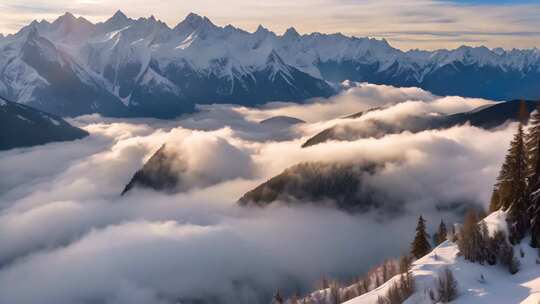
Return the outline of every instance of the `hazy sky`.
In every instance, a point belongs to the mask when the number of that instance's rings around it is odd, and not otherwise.
[[[417,48],[453,48],[463,44],[510,48],[528,48],[540,46],[540,0],[520,0],[516,1],[500,0],[459,0],[449,1],[427,0],[402,0],[398,1],[378,0],[287,0],[259,1],[237,0],[114,0],[0,0],[0,33],[12,33],[18,31],[21,27],[35,19],[53,20],[66,11],[81,15],[94,22],[106,20],[119,8],[131,17],[147,17],[153,14],[170,26],[174,26],[190,12],[208,16],[213,22],[219,25],[231,24],[249,30],[254,30],[260,23],[281,34],[288,26],[293,26],[301,33],[318,32],[341,32],[348,35],[367,36],[386,39],[393,45],[404,49]]]

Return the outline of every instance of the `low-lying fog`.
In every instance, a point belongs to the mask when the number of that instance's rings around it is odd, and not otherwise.
[[[172,121],[145,119],[112,119],[93,116],[76,117],[72,122],[90,132],[90,136],[82,140],[0,152],[0,303],[176,303],[181,299],[203,299],[226,303],[262,303],[276,288],[309,290],[323,274],[330,277],[347,278],[358,275],[386,257],[406,252],[413,235],[417,217],[421,212],[428,220],[429,227],[435,227],[443,217],[448,222],[457,219],[453,211],[437,211],[441,204],[455,202],[487,204],[491,189],[515,126],[510,125],[492,132],[469,126],[413,134],[408,132],[352,142],[330,142],[302,149],[302,143],[319,131],[336,123],[338,118],[375,107],[388,106],[369,115],[396,123],[408,115],[464,112],[491,102],[485,100],[451,97],[441,98],[416,88],[405,89],[364,84],[354,85],[342,94],[327,100],[319,99],[306,104],[274,103],[257,109],[223,105],[201,107],[201,112]],[[237,207],[236,201],[246,192],[292,165],[306,161],[372,161],[386,164],[384,169],[368,180],[371,184],[407,201],[405,213],[389,218],[374,214],[351,215],[330,208],[273,206],[263,209]],[[218,183],[194,184],[191,191],[174,195],[136,189],[123,196],[119,195],[134,173],[165,141],[187,157],[191,174],[203,175]],[[296,125],[258,123],[273,116],[291,116],[307,122]]]

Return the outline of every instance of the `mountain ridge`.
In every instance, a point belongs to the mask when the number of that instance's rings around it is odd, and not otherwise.
[[[61,118],[6,99],[0,96],[0,151],[46,144],[52,142],[70,141],[84,138],[90,134],[86,131],[73,126]]]
[[[68,12],[52,22],[34,21],[16,33],[0,38],[0,49],[6,56],[0,60],[0,92],[10,98],[62,116],[73,116],[96,112],[108,116],[137,116],[172,117],[194,110],[194,104],[227,103],[255,105],[271,101],[300,101],[316,97],[327,97],[336,93],[336,84],[346,80],[407,87],[417,86],[439,95],[456,95],[497,100],[540,98],[540,49],[504,50],[465,46],[452,50],[423,51],[419,50],[403,51],[393,47],[384,39],[349,37],[339,33],[331,34],[314,33],[301,35],[292,26],[281,36],[261,26],[253,33],[228,25],[223,27],[216,25],[208,18],[191,13],[173,28],[154,17],[133,19],[118,10],[110,19],[96,24]],[[30,57],[20,55],[28,51],[28,41],[38,41]],[[61,79],[52,78],[47,72],[53,65]],[[85,94],[74,94],[71,87],[76,87]]]
[[[523,102],[529,114],[537,109],[538,105],[538,101],[522,101],[514,100],[512,101],[489,104],[475,109],[471,111],[444,115],[436,115],[430,116],[422,115],[418,116],[416,115],[410,116],[397,125],[376,119],[369,119],[362,121],[350,120],[359,118],[363,115],[372,111],[382,110],[380,106],[342,118],[350,121],[339,122],[332,126],[323,130],[312,136],[302,144],[302,148],[318,145],[332,140],[337,141],[354,141],[362,138],[373,137],[379,138],[380,136],[408,131],[414,133],[427,130],[434,130],[448,128],[466,124],[488,130],[500,127],[507,122],[519,121],[520,102]],[[366,130],[361,128],[355,127],[367,122],[371,124],[371,128]]]

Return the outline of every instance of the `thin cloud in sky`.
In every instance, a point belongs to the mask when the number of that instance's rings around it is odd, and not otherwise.
[[[540,28],[540,4],[536,1],[459,0],[455,1],[421,0],[408,0],[399,2],[383,0],[376,1],[370,0],[361,1],[341,0],[300,0],[295,2],[279,0],[268,2],[233,0],[227,2],[212,0],[187,0],[183,1],[163,0],[155,0],[150,7],[147,1],[137,0],[120,0],[116,1],[90,0],[69,1],[65,0],[52,1],[38,0],[3,0],[0,4],[0,32],[11,33],[18,31],[20,27],[35,19],[53,20],[66,11],[83,16],[93,22],[103,21],[110,17],[116,10],[121,9],[132,18],[147,17],[152,14],[165,22],[170,26],[174,26],[192,11],[208,17],[218,25],[232,24],[253,32],[260,23],[278,33],[284,32],[288,27],[293,26],[301,33],[320,32],[332,33],[339,32],[349,35],[385,38],[395,46],[403,49],[418,48],[434,49],[441,48],[454,48],[464,44],[511,48],[531,48],[540,45],[540,32],[534,29]]]

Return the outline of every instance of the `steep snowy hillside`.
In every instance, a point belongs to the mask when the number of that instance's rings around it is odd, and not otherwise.
[[[525,239],[520,245],[513,246],[521,265],[520,270],[517,274],[512,275],[500,265],[483,265],[468,262],[458,255],[459,251],[455,243],[447,241],[436,248],[430,253],[414,263],[411,271],[415,281],[415,292],[405,303],[430,304],[435,302],[430,299],[429,291],[433,290],[436,295],[437,289],[436,282],[439,276],[446,267],[451,270],[457,282],[458,290],[458,298],[451,303],[514,303],[535,304],[540,301],[540,270],[538,250],[531,248],[528,244],[529,240]],[[396,276],[378,288],[370,292],[346,302],[346,304],[376,304],[379,297],[385,296],[393,282],[399,280],[399,276]],[[484,220],[487,224],[490,233],[506,228],[505,215],[501,210],[491,214]]]
[[[339,83],[345,79],[400,86],[418,86],[440,95],[459,95],[499,100],[540,97],[538,86],[540,79],[540,51],[536,49],[503,51],[484,48],[463,47],[453,50],[403,52],[390,46],[385,40],[316,33],[301,36],[293,27],[280,36],[261,26],[252,33],[230,26],[221,27],[212,23],[208,18],[192,14],[173,28],[153,17],[132,19],[119,11],[103,23],[94,24],[83,18],[66,13],[53,22],[35,21],[15,34],[0,38],[0,50],[4,56],[0,60],[0,93],[14,99],[53,113],[66,116],[97,112],[108,116],[143,116],[170,117],[193,110],[194,104],[217,103],[224,102],[251,105],[274,100],[296,101],[335,93],[336,87],[328,82]]]

